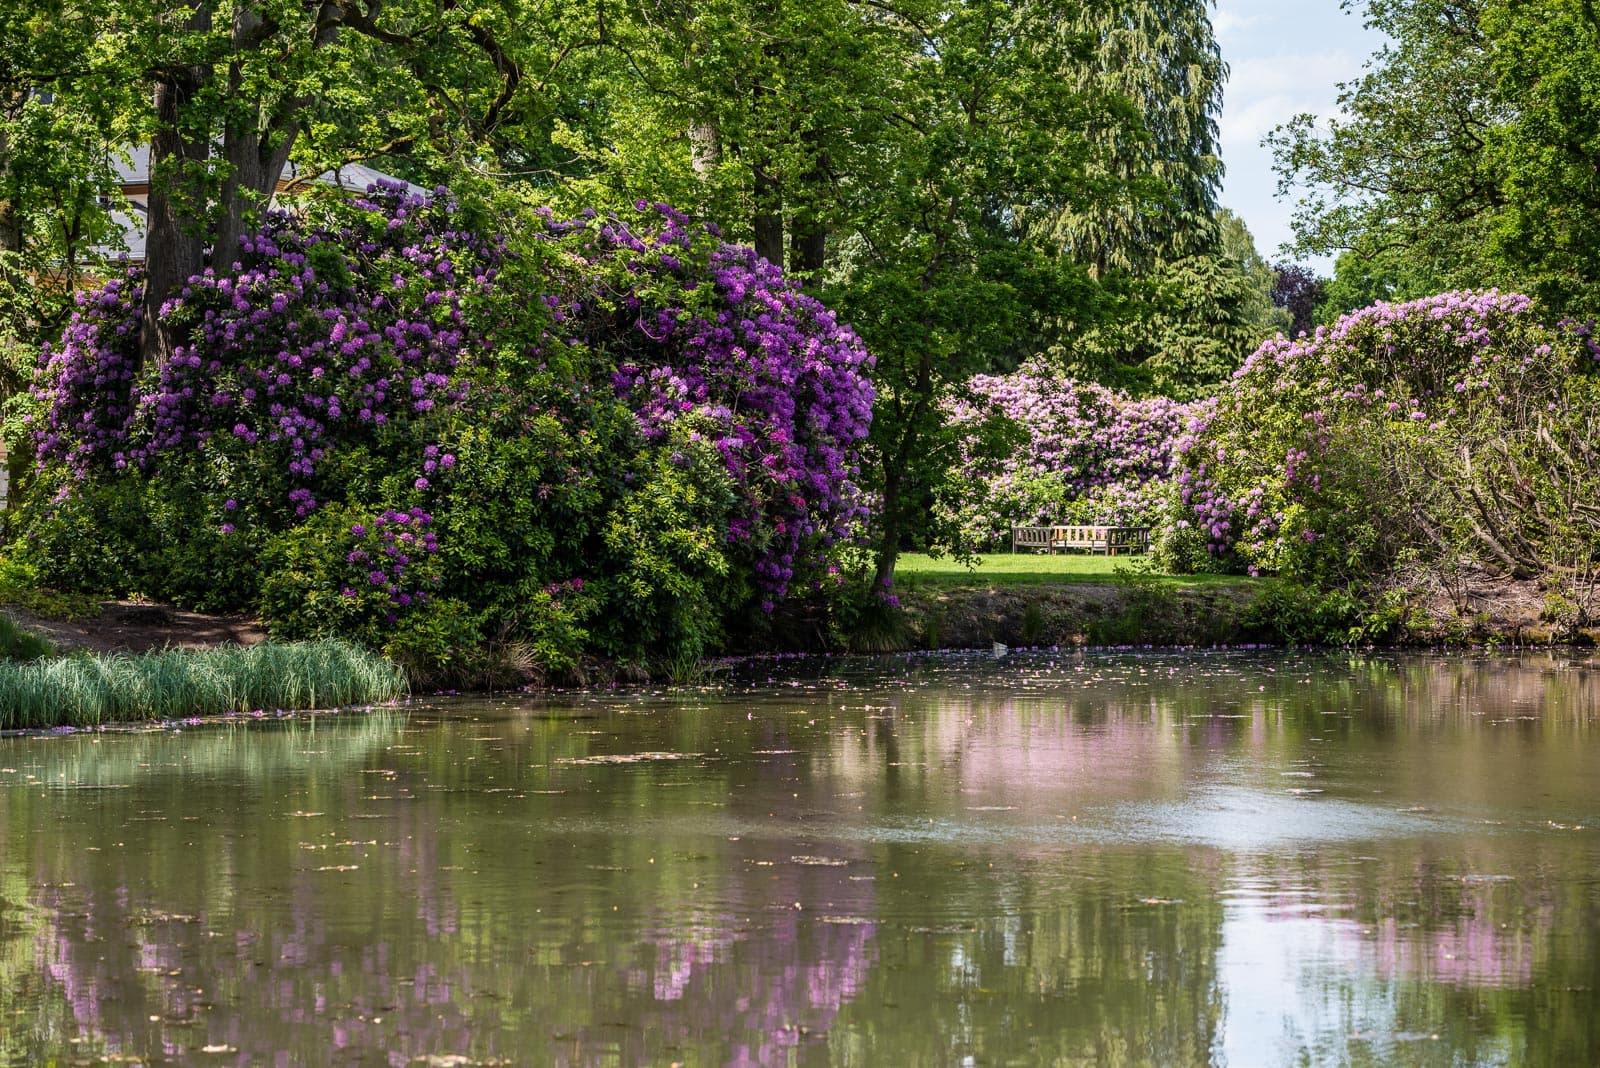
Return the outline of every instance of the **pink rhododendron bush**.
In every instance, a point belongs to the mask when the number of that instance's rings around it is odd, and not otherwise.
[[[1488,291],[1450,293],[1402,304],[1376,304],[1295,341],[1278,336],[1251,356],[1210,408],[1195,413],[1177,449],[1178,502],[1167,550],[1181,562],[1284,575],[1327,589],[1385,580],[1408,568],[1450,587],[1470,568],[1546,582],[1549,612],[1575,626],[1594,618],[1600,563],[1600,359],[1586,327],[1547,323],[1524,295]]]
[[[756,255],[662,205],[562,221],[540,214],[505,239],[440,193],[425,198],[378,186],[361,201],[269,216],[236,262],[194,277],[163,311],[177,339],[166,359],[140,361],[138,272],[84,296],[60,343],[46,350],[30,403],[14,417],[13,434],[32,442],[39,463],[14,551],[52,585],[150,596],[205,608],[258,611],[278,635],[355,635],[420,663],[442,664],[491,636],[515,643],[544,668],[570,668],[588,651],[632,659],[690,660],[710,647],[729,618],[819,586],[863,517],[856,453],[870,426],[869,358],[853,333]]]
[[[1209,402],[1185,404],[1162,398],[1135,399],[1103,386],[1062,377],[1040,363],[1007,375],[974,377],[964,398],[949,407],[959,451],[954,495],[938,501],[939,514],[954,531],[955,547],[975,552],[1009,547],[1012,524],[1088,523],[1129,526],[1156,526],[1165,514],[1174,444],[1196,414],[1209,410]]]

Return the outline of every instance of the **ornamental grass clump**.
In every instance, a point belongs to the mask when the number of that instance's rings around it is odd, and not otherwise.
[[[959,454],[952,494],[941,499],[938,506],[960,548],[978,552],[1008,545],[1012,524],[1086,523],[1125,526],[1153,526],[1161,520],[1174,442],[1195,413],[1206,410],[1206,401],[1188,405],[1165,398],[1136,399],[1103,386],[1069,379],[1039,363],[1007,375],[974,377],[963,398],[948,406]]]
[[[406,691],[404,674],[386,658],[346,642],[327,640],[286,644],[266,643],[246,647],[226,646],[201,651],[172,649],[135,656],[82,654],[21,664],[0,660],[0,729],[84,726],[270,710],[326,709],[394,700]]]
[[[59,345],[47,348],[30,403],[17,418],[39,459],[16,551],[52,586],[145,595],[203,609],[257,611],[277,639],[349,636],[419,667],[448,668],[465,647],[487,639],[526,643],[546,670],[571,671],[590,653],[664,662],[702,655],[733,616],[823,583],[837,549],[855,537],[864,515],[857,454],[871,417],[870,359],[853,333],[764,261],[662,204],[559,221],[547,211],[501,238],[441,191],[427,197],[382,184],[354,203],[318,202],[299,214],[273,213],[242,245],[239,261],[192,277],[163,310],[176,339],[169,357],[140,364],[138,271],[84,296]]]
[[[1527,296],[1491,291],[1450,293],[1400,304],[1377,304],[1294,341],[1280,336],[1253,353],[1211,409],[1195,414],[1178,446],[1178,525],[1191,553],[1250,573],[1276,573],[1329,586],[1379,578],[1400,561],[1420,561],[1455,570],[1464,563],[1520,578],[1544,577],[1594,610],[1600,560],[1600,374],[1600,352],[1586,329],[1570,322],[1548,326]]]

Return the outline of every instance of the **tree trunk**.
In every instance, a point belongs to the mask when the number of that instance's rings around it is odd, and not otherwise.
[[[224,269],[234,262],[254,210],[269,205],[302,124],[296,116],[312,101],[308,96],[283,97],[265,118],[258,103],[241,114],[232,114],[224,128],[223,154],[228,170],[221,190],[220,215],[212,258],[213,265]],[[234,15],[232,45],[236,55],[257,48],[259,40],[273,31],[255,12],[242,7]],[[311,45],[313,50],[329,46],[338,39],[338,24],[328,3],[321,6]],[[228,97],[235,100],[242,94],[243,60],[236,58],[229,68]]]
[[[883,485],[882,510],[883,524],[873,585],[874,591],[884,591],[892,588],[893,578],[899,551],[899,516],[901,489],[901,475],[899,471],[886,471]]]
[[[827,229],[818,219],[797,216],[792,223],[789,261],[791,274],[804,279],[815,278],[823,270],[825,257]]]
[[[691,154],[691,166],[697,177],[704,179],[712,174],[721,161],[720,133],[714,121],[691,120],[689,128],[689,138]]]
[[[784,261],[784,251],[781,189],[766,167],[758,165],[754,170],[754,244],[757,253],[770,262],[781,267]]]
[[[182,128],[183,111],[192,104],[205,83],[207,72],[198,66],[164,71],[156,80],[153,93],[156,128],[150,143],[148,212],[145,257],[145,289],[141,321],[140,357],[143,362],[162,361],[171,355],[174,340],[162,318],[160,308],[192,276],[203,270],[205,246],[204,227],[205,205],[190,170],[205,163],[210,151],[205,131],[197,133]],[[186,32],[203,32],[211,27],[211,13],[201,6],[192,11],[184,27]]]
[[[255,210],[267,206],[277,188],[300,124],[292,120],[280,121],[261,132],[258,122],[247,119],[237,123],[229,121],[224,134],[223,153],[229,172],[221,187],[218,224],[212,255],[213,266],[220,270],[231,266],[235,261]]]

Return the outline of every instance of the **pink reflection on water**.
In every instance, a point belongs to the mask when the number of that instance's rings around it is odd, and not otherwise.
[[[1349,924],[1345,937],[1359,939],[1362,961],[1384,978],[1406,978],[1428,980],[1466,987],[1520,987],[1532,984],[1534,973],[1533,937],[1527,929],[1502,927],[1486,915],[1476,914],[1459,918],[1452,928],[1430,931],[1404,926],[1391,919],[1363,929]]]

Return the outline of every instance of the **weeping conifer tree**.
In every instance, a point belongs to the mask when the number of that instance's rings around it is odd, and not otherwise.
[[[1084,93],[1103,102],[1087,133],[1097,151],[1090,178],[1098,178],[1106,193],[1088,205],[1060,211],[1047,223],[1078,262],[1100,276],[1113,270],[1143,271],[1164,260],[1216,250],[1216,198],[1222,171],[1217,144],[1217,121],[1227,69],[1214,36],[1206,0],[1115,0],[1081,5],[1063,27],[1089,50],[1084,62],[1070,74]]]
[[[1233,370],[1265,333],[1258,307],[1266,298],[1252,265],[1260,259],[1248,234],[1216,204],[1221,176],[1217,121],[1227,69],[1214,35],[1206,0],[1114,0],[1080,5],[1063,24],[1063,32],[1074,35],[1083,60],[1066,74],[1097,106],[1087,132],[1094,151],[1089,173],[1098,194],[1072,207],[1034,212],[1034,223],[1122,300],[1118,311],[1052,349],[1065,369],[1076,376],[1111,382],[1137,391],[1189,396],[1204,393]]]

